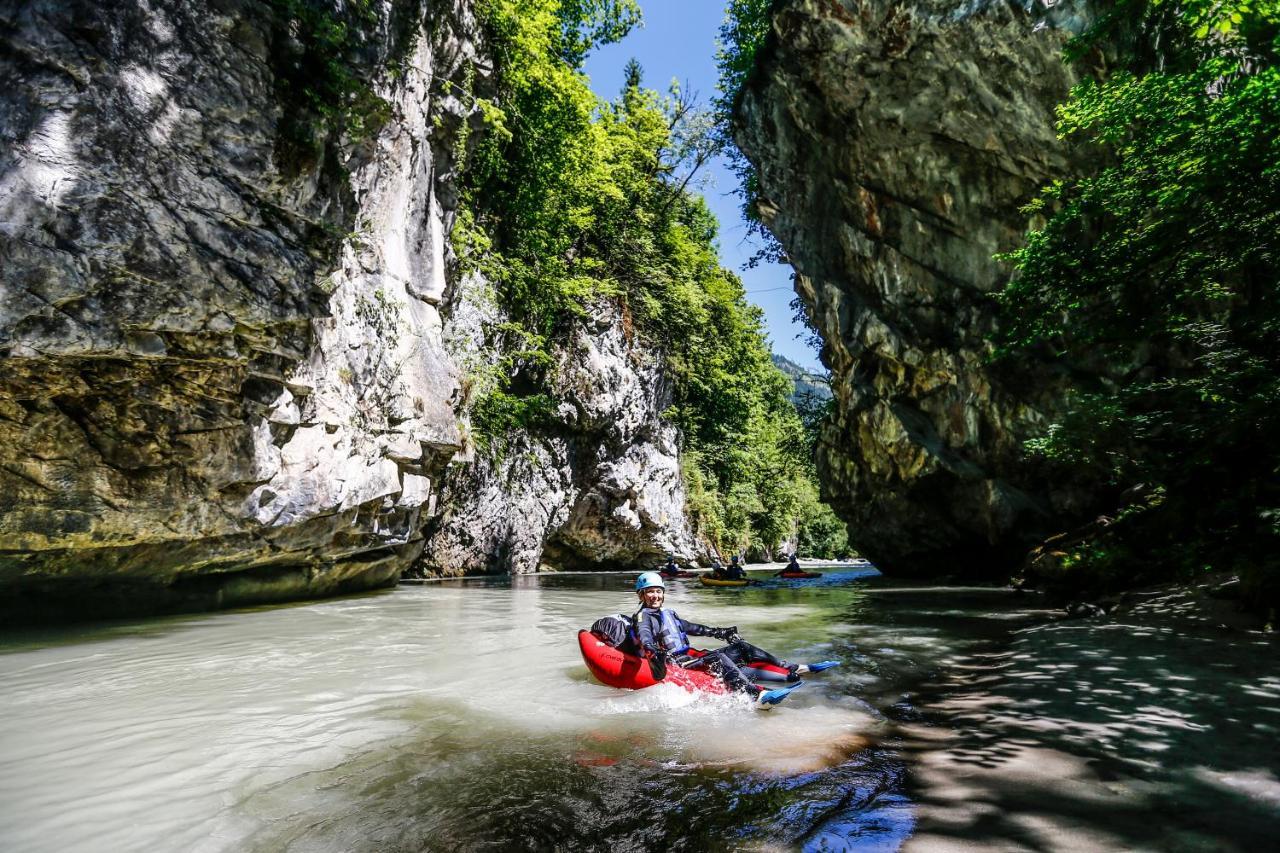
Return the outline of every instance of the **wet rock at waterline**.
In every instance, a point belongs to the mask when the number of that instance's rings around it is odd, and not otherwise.
[[[465,112],[444,83],[472,63],[474,23],[464,5],[433,5],[428,23],[417,4],[401,4],[361,34],[360,69],[377,98],[341,132],[308,104],[295,69],[308,67],[305,47],[265,2],[3,2],[5,90],[0,114],[0,380],[0,581],[10,602],[79,596],[86,607],[208,605],[335,592],[391,582],[421,549],[421,515],[436,497],[442,468],[461,442],[453,409],[459,378],[441,343],[445,242],[452,213],[449,141]]]
[[[480,438],[483,448],[475,452],[472,464],[451,466],[442,495],[442,514],[431,526],[421,568],[431,573],[498,572],[533,572],[543,563],[562,569],[591,568],[603,563],[644,566],[674,554],[683,560],[709,556],[697,541],[684,516],[685,494],[679,468],[677,429],[661,415],[671,404],[671,387],[662,370],[660,356],[629,331],[620,307],[608,301],[594,305],[593,316],[577,319],[563,342],[552,349],[551,395],[557,410],[549,423]],[[448,343],[469,376],[484,376],[515,341],[503,340],[504,318],[481,281],[468,280],[449,319]]]
[[[1010,274],[992,255],[1017,247],[1028,224],[1020,209],[1045,182],[1069,172],[1069,155],[1055,136],[1053,111],[1074,81],[1060,54],[1069,31],[1081,23],[1072,4],[1026,12],[1017,5],[888,0],[857,4],[800,0],[783,5],[740,103],[735,136],[759,172],[762,215],[798,271],[798,291],[825,340],[823,355],[839,405],[821,437],[817,460],[825,492],[851,526],[851,539],[888,572],[1008,572],[1038,535],[1054,532],[1086,506],[1089,490],[1041,481],[1021,463],[1021,442],[1049,422],[1061,403],[1062,379],[1046,369],[1014,374],[990,364],[995,312],[992,296]]]

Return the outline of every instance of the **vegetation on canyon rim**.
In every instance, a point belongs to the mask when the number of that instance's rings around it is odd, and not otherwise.
[[[374,135],[391,117],[390,104],[376,94],[358,58],[366,33],[376,26],[379,18],[370,0],[352,0],[335,9],[304,0],[269,0],[276,22],[272,52],[278,88],[285,108],[277,144],[277,159],[290,175],[316,167],[324,151],[324,139],[330,131],[340,131],[356,142]]]
[[[1111,378],[1097,387],[1079,387],[1067,415],[1029,448],[1052,463],[1086,470],[1132,498],[1105,536],[1081,547],[1072,557],[1085,578],[1106,584],[1147,580],[1173,569],[1186,578],[1210,570],[1238,570],[1259,600],[1274,604],[1280,596],[1280,307],[1276,276],[1280,219],[1280,5],[1272,0],[1168,2],[1164,0],[1120,0],[1104,7],[1097,24],[1069,47],[1069,58],[1101,50],[1119,56],[1121,64],[1101,81],[1083,81],[1059,109],[1059,132],[1065,139],[1099,149],[1096,166],[1074,180],[1053,184],[1028,209],[1044,222],[1010,258],[1018,274],[1003,294],[1005,355],[1047,357],[1066,364],[1106,364]]]
[[[706,537],[726,552],[772,549],[798,526],[806,553],[833,556],[847,548],[842,524],[818,501],[808,433],[787,397],[792,384],[771,362],[759,310],[747,303],[739,278],[719,266],[715,246],[717,223],[701,198],[687,189],[692,173],[718,146],[710,120],[675,88],[665,96],[643,86],[641,69],[633,64],[619,98],[606,103],[592,93],[580,64],[594,45],[620,39],[640,18],[635,0],[485,0],[476,7],[495,59],[496,89],[491,99],[479,99],[488,126],[467,154],[465,209],[453,236],[461,257],[494,283],[501,303],[514,320],[504,330],[512,343],[493,384],[474,404],[473,423],[482,441],[494,441],[512,427],[553,427],[549,347],[569,324],[600,300],[616,300],[633,329],[663,353],[674,384],[673,405],[665,414],[679,426],[684,439],[683,469],[693,521]]]

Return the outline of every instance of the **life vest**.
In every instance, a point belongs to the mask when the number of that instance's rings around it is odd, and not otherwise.
[[[688,637],[682,629],[675,611],[663,608],[660,612],[660,621],[659,630],[656,638],[660,646],[666,651],[674,653],[682,652],[689,648]]]

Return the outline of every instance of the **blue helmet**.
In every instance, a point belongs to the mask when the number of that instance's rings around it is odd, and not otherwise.
[[[634,589],[638,592],[647,588],[656,587],[661,588],[665,590],[665,584],[661,576],[656,572],[644,572],[637,578]]]

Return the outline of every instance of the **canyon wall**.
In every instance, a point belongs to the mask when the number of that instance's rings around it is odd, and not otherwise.
[[[623,309],[613,300],[600,300],[585,317],[570,319],[568,332],[551,348],[549,391],[556,410],[543,424],[481,438],[470,464],[452,466],[443,486],[442,512],[430,525],[423,570],[445,574],[536,571],[542,563],[561,569],[588,569],[605,565],[651,567],[674,555],[685,561],[711,557],[686,520],[677,429],[661,416],[671,403],[671,388],[659,353],[632,331]],[[468,377],[483,376],[512,345],[503,334],[506,317],[482,282],[472,279],[463,287],[450,318],[446,342]]]
[[[1026,463],[1021,442],[1045,428],[1062,404],[1065,377],[1051,364],[994,364],[992,337],[998,318],[993,296],[1008,280],[1010,268],[992,256],[1018,246],[1029,224],[1020,209],[1046,182],[1070,173],[1072,153],[1056,138],[1054,109],[1076,80],[1060,54],[1067,37],[1082,26],[1081,9],[1068,3],[1052,8],[1005,2],[959,3],[942,0],[797,0],[776,5],[771,32],[738,103],[735,137],[759,174],[759,211],[798,273],[797,289],[825,343],[822,354],[839,405],[821,437],[817,460],[824,493],[850,525],[851,542],[890,573],[1006,575],[1031,543],[1089,505],[1089,487],[1048,481]]]
[[[484,130],[472,96],[492,72],[468,2],[377,2],[365,5],[217,0],[131,0],[109,3],[2,0],[0,9],[0,67],[8,84],[0,100],[0,578],[7,616],[30,619],[211,607],[330,594],[390,584],[410,565],[445,571],[527,570],[545,562],[644,557],[688,545],[672,434],[631,404],[662,406],[660,371],[650,363],[632,375],[625,418],[588,388],[578,396],[579,439],[567,444],[532,439],[493,470],[471,456],[461,417],[466,369],[445,343],[453,293],[448,235],[460,200],[455,148]],[[506,538],[444,534],[493,521],[465,518],[476,506],[466,478],[507,480],[537,447],[548,454],[525,489],[536,489],[546,513],[498,505]],[[608,315],[565,342],[566,382],[588,381],[595,364],[574,358],[629,359]],[[442,554],[423,556],[427,522],[444,515],[434,527]],[[546,501],[541,482],[559,483],[565,501]],[[631,531],[621,549],[596,539]]]
[[[268,2],[4,3],[6,91],[0,129],[7,146],[0,165],[0,256],[4,296],[0,312],[0,582],[39,607],[60,600],[104,611],[154,596],[159,603],[200,606],[332,592],[386,583],[421,549],[420,514],[433,500],[440,471],[460,442],[452,404],[458,377],[440,342],[449,157],[429,144],[433,122],[462,121],[465,111],[442,84],[474,61],[473,22],[460,4],[434,11],[437,28],[423,33],[419,7],[385,8],[366,26],[357,66],[376,86],[378,121],[328,123],[308,103],[300,74],[315,64],[305,34],[290,30]],[[394,78],[385,71],[394,60],[407,70]]]

